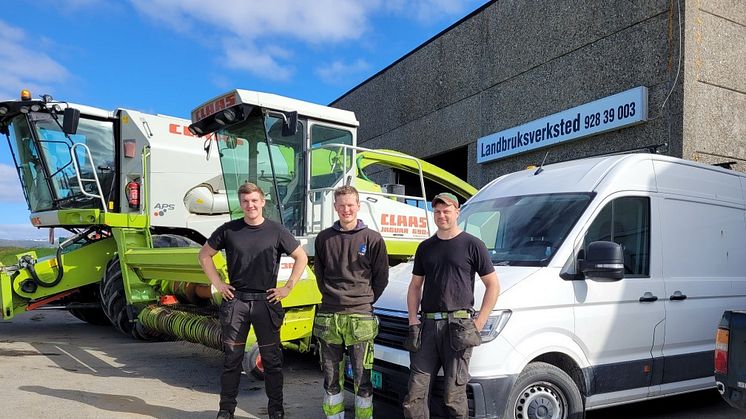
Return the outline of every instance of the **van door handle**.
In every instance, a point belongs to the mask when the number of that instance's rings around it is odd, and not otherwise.
[[[683,294],[679,291],[675,291],[670,297],[669,299],[672,301],[685,300],[687,297],[687,295]]]
[[[658,300],[658,297],[653,295],[651,292],[645,292],[643,296],[639,298],[639,301],[642,302],[654,302]]]

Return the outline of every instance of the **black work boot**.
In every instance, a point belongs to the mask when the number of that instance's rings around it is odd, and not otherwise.
[[[272,413],[269,416],[270,419],[284,419],[285,416],[283,411],[276,411]]]
[[[227,410],[219,410],[216,419],[234,419],[234,414],[231,412]]]

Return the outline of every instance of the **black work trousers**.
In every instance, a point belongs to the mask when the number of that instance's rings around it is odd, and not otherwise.
[[[252,324],[256,336],[264,369],[265,381],[265,389],[268,399],[268,413],[271,417],[276,412],[283,412],[283,382],[282,365],[283,361],[279,329],[283,322],[284,312],[282,306],[278,303],[271,303],[265,300],[245,301],[236,298],[222,301],[219,314],[222,332],[223,347],[225,355],[223,369],[221,377],[221,390],[220,409],[234,412],[237,404],[236,398],[238,393],[247,336]]]
[[[468,418],[468,405],[466,387],[470,377],[468,370],[473,347],[464,347],[473,345],[478,333],[472,319],[446,319],[440,320],[422,319],[421,347],[418,351],[410,353],[410,376],[408,386],[408,393],[403,403],[404,414],[405,418],[425,419],[430,417],[429,403],[430,399],[431,380],[435,378],[442,366],[444,377],[444,390],[443,399],[445,407],[445,415],[449,418]]]

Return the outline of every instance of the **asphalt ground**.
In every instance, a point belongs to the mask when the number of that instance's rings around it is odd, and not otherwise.
[[[182,342],[143,343],[128,338],[110,327],[91,326],[78,320],[64,311],[38,310],[0,323],[0,418],[214,418],[219,400],[219,376],[223,354],[200,345]],[[746,417],[743,413],[729,407],[714,390],[588,412],[588,419],[638,418],[643,419],[733,419]],[[321,418],[322,378],[317,359],[312,355],[285,351],[285,408],[287,418]],[[266,418],[266,399],[262,382],[250,376],[243,376],[241,384],[236,418]],[[375,417],[390,419],[401,418],[401,411],[398,407],[375,402]],[[347,418],[354,418],[351,394],[346,393]]]

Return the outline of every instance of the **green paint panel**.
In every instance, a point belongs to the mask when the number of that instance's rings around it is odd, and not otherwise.
[[[103,221],[100,223],[113,227],[143,228],[146,228],[148,217],[143,214],[127,214],[107,212],[101,214],[100,219]]]
[[[389,256],[400,257],[410,257],[414,255],[418,245],[419,245],[419,241],[391,240],[385,239],[386,248]]]
[[[63,277],[59,284],[50,288],[40,287],[33,293],[22,292],[20,284],[25,280],[29,279],[30,275],[27,270],[20,270],[18,276],[13,279],[13,290],[15,294],[24,305],[31,299],[35,300],[90,284],[98,283],[102,277],[107,263],[113,256],[116,250],[116,244],[113,237],[95,242],[71,251],[62,254],[62,264],[64,268]],[[54,281],[58,272],[56,259],[53,255],[40,259],[34,266],[35,271],[40,280],[48,283]]]
[[[135,271],[140,281],[181,281],[205,284],[210,284],[200,265],[198,258],[199,248],[133,248],[125,251],[123,259],[129,267]],[[213,259],[221,276],[227,277],[226,268],[226,263],[221,253],[217,253]]]
[[[32,220],[38,216],[41,219],[49,219],[52,214],[56,215],[57,220],[55,224],[44,223],[45,226],[60,225],[73,226],[107,225],[112,227],[131,228],[145,228],[147,221],[147,217],[143,214],[127,214],[106,212],[96,209],[71,209],[69,210],[47,211],[42,214],[32,213],[30,216]]]
[[[477,192],[476,188],[447,171],[423,160],[419,159],[391,150],[378,150],[376,151],[367,151],[358,153],[357,162],[358,170],[362,170],[368,166],[375,164],[379,164],[397,169],[418,175],[421,167],[424,178],[435,182],[459,195],[463,198],[468,199]],[[380,152],[401,154],[403,157],[398,157],[380,153]]]
[[[2,318],[7,320],[14,316],[13,301],[13,296],[11,282],[11,278],[4,271],[0,271],[0,308],[2,311]]]
[[[152,285],[143,281],[139,275],[134,271],[132,266],[126,263],[127,257],[128,249],[150,247],[152,242],[148,229],[136,229],[112,228],[112,232],[117,242],[117,249],[120,256],[119,261],[121,265],[123,283],[128,304],[135,304],[148,303],[156,301],[158,296]]]

